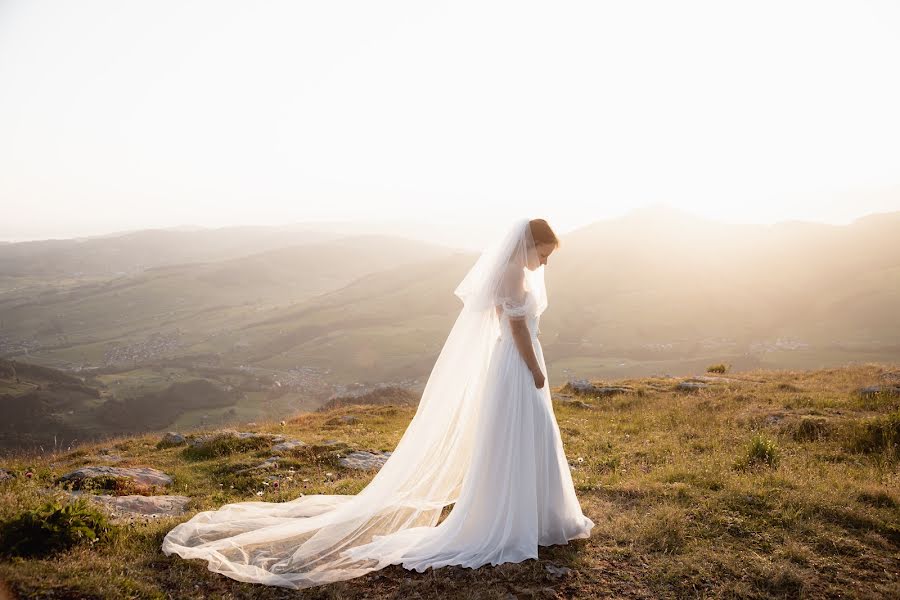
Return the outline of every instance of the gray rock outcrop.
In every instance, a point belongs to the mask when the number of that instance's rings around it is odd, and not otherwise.
[[[601,386],[595,385],[586,380],[572,380],[566,383],[562,390],[569,391],[577,395],[596,396],[602,397],[635,391],[630,387],[626,386]]]
[[[690,391],[688,392],[698,391],[707,387],[708,387],[708,384],[703,382],[697,381],[680,381],[675,387],[676,390],[681,391]]]
[[[101,495],[93,495],[78,491],[68,492],[74,496],[81,496],[99,505],[116,521],[129,521],[142,519],[155,519],[164,517],[179,516],[185,514],[190,498],[186,496],[174,495],[158,495],[154,496],[134,495],[119,496]]]
[[[102,484],[98,487],[107,487],[105,483],[112,479],[123,479],[130,483],[132,488],[149,490],[168,487],[172,485],[173,479],[164,472],[148,467],[123,467],[101,466],[86,466],[61,476],[56,482],[61,483],[70,483],[77,489],[88,486],[92,481],[99,480]]]
[[[289,452],[298,448],[304,447],[306,445],[304,442],[297,440],[290,440],[277,444],[272,447],[272,453],[282,453]]]
[[[158,442],[157,447],[160,448],[165,448],[184,445],[187,443],[186,437],[176,432],[167,432],[163,438]]]
[[[862,387],[857,390],[857,394],[865,398],[871,398],[879,395],[883,395],[889,397],[900,397],[900,384],[894,385],[875,385]]]
[[[347,468],[363,470],[380,469],[388,459],[392,453],[386,452],[373,453],[365,451],[354,451],[340,458],[338,463]]]

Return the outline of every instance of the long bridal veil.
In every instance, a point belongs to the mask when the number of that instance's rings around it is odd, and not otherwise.
[[[473,436],[483,403],[486,373],[500,330],[496,305],[515,300],[528,289],[536,300],[539,315],[547,306],[543,267],[534,258],[535,249],[528,218],[520,218],[481,255],[454,292],[464,303],[428,378],[416,412],[391,456],[367,486],[356,495],[309,495],[281,503],[251,501],[228,504],[215,511],[203,511],[169,531],[162,544],[163,553],[207,560],[209,569],[237,580],[299,589],[357,577],[386,565],[374,559],[355,559],[343,552],[396,532],[418,526],[436,526],[443,508],[455,502],[472,456]],[[534,270],[527,268],[529,264],[539,264]]]

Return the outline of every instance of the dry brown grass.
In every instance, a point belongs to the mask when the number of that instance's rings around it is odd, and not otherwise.
[[[900,481],[896,448],[859,446],[860,432],[900,411],[900,398],[861,399],[854,391],[900,373],[899,367],[871,364],[810,371],[753,371],[733,373],[697,392],[677,391],[675,379],[654,378],[604,382],[634,386],[635,392],[602,398],[579,397],[576,404],[555,390],[554,406],[582,508],[597,524],[590,539],[540,549],[540,559],[473,570],[453,566],[420,574],[395,566],[349,581],[299,592],[236,582],[206,570],[204,562],[164,556],[158,549],[164,534],[177,520],[124,527],[106,545],[75,549],[50,559],[0,563],[0,578],[16,597],[67,598],[539,598],[900,598]],[[218,485],[229,472],[262,457],[252,450],[209,460],[187,460],[179,448],[157,449],[155,435],[116,439],[102,444],[125,456],[124,463],[153,465],[175,475],[175,491],[193,496],[193,509],[210,508],[251,495],[254,481],[235,491]],[[409,406],[350,406],[329,412],[299,415],[284,426],[284,433],[311,443],[337,438],[360,448],[391,450],[415,411]],[[16,471],[34,468],[35,478],[0,485],[0,520],[40,500],[48,482],[68,469],[92,462],[101,444],[50,457],[15,456],[3,465]],[[356,493],[372,476],[339,469],[332,480],[323,475],[334,466],[316,453],[299,453],[290,463],[301,476],[266,497],[271,500],[289,499],[300,493]],[[754,434],[772,443],[779,457],[775,462],[746,461]],[[546,565],[568,567],[572,572],[559,577],[549,574]],[[335,425],[334,416],[357,415],[357,423]],[[281,426],[269,422],[256,430],[282,432]]]

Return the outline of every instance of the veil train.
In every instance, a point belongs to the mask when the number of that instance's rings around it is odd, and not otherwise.
[[[464,303],[430,374],[416,412],[393,453],[367,486],[356,495],[307,495],[282,503],[251,501],[228,504],[214,511],[201,512],[167,532],[160,549],[167,555],[176,554],[186,559],[197,558],[208,561],[208,569],[237,580],[298,589],[354,578],[389,565],[387,560],[353,558],[348,550],[388,535],[417,526],[436,526],[443,508],[455,502],[472,456],[473,438],[483,401],[485,376],[500,330],[495,304],[511,291],[506,289],[512,273],[524,269],[524,284],[537,301],[538,315],[547,307],[543,265],[532,271],[524,267],[534,249],[528,218],[518,218],[501,238],[486,249],[454,291]]]

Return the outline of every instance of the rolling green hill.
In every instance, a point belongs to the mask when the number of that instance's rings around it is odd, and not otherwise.
[[[27,353],[30,361],[69,368],[85,366],[135,365],[149,360],[190,354],[208,342],[215,351],[224,348],[217,336],[249,323],[265,319],[267,314],[281,306],[288,306],[342,286],[362,276],[399,265],[409,265],[447,255],[450,250],[420,242],[381,236],[357,236],[326,242],[290,246],[223,261],[149,268],[136,275],[54,290],[32,297],[17,294],[0,296],[0,351],[11,357]]]
[[[65,411],[54,410],[57,440],[129,431],[110,429],[129,422],[126,406],[130,398],[134,408],[174,383],[206,378],[220,387],[249,386],[226,402],[164,412],[173,427],[190,427],[280,418],[297,410],[311,410],[347,390],[385,383],[420,391],[462,305],[452,292],[478,255],[395,237],[369,235],[277,247],[235,258],[153,267],[132,275],[77,284],[65,279],[51,289],[31,296],[21,289],[0,294],[0,357],[60,368],[79,377],[96,377],[101,399],[83,398]],[[727,362],[735,368],[809,368],[900,359],[900,320],[894,318],[900,299],[900,212],[871,215],[846,226],[793,222],[770,225],[727,225],[659,207],[588,225],[564,236],[546,269],[549,305],[541,320],[541,339],[552,385],[587,376],[618,377],[677,374],[694,371],[714,362]],[[117,408],[118,419],[100,427],[90,415],[108,396],[126,404]]]
[[[309,243],[321,243],[341,237],[335,233],[302,227],[240,226],[185,231],[161,229],[152,229],[83,238],[38,240],[0,245],[0,281],[18,278],[52,279],[87,276],[109,276],[121,273],[132,273],[164,265],[227,260],[281,247]]]
[[[900,213],[874,216],[844,227],[798,223],[769,226],[725,226],[674,213],[658,211],[595,224],[567,235],[545,269],[550,305],[541,320],[541,338],[553,381],[599,373],[608,376],[682,372],[722,359],[742,369],[759,366],[814,367],[847,362],[900,359],[900,322],[893,316],[900,300]],[[294,306],[273,310],[267,318],[232,331],[218,349],[227,363],[254,364],[275,369],[304,365],[327,368],[335,382],[420,378],[428,373],[461,306],[452,291],[477,256],[464,253],[414,266],[394,268],[356,280],[345,287]],[[215,351],[206,344],[196,350]]]

